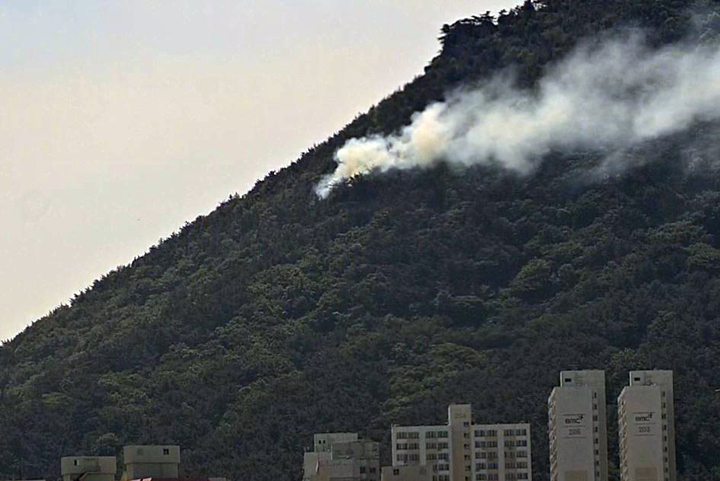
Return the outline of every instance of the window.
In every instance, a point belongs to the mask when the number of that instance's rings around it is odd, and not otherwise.
[[[426,460],[436,460],[437,458],[437,454],[435,453],[429,453],[427,454],[426,455]]]
[[[484,430],[476,430],[475,432],[475,436],[478,437],[484,437],[486,435],[486,431]]]
[[[393,475],[395,476],[399,476],[400,472],[400,470],[398,469],[393,469]]]
[[[445,463],[441,464],[439,464],[437,465],[439,470],[442,471],[449,471],[449,464]]]
[[[437,449],[437,444],[435,443],[426,443],[426,449]]]
[[[408,433],[408,438],[411,439],[419,439],[420,435],[420,433],[418,432],[412,432]]]
[[[572,379],[570,378],[566,378],[565,377],[564,382],[569,383],[573,382],[572,381]]]
[[[408,445],[408,449],[413,450],[418,450],[419,448],[419,444],[417,443],[409,443]]]
[[[407,432],[398,432],[396,438],[399,439],[406,439],[408,434]]]
[[[475,447],[478,448],[485,448],[486,446],[486,442],[484,441],[476,441],[475,443]]]
[[[441,460],[449,460],[449,453],[439,453],[437,456],[438,459]]]
[[[465,438],[469,438],[470,437],[470,433],[463,433],[463,437]]]
[[[464,427],[467,427],[471,424],[467,421],[464,421],[463,424]]]
[[[170,449],[168,448],[163,448],[163,455],[170,455]]]
[[[448,436],[448,431],[438,431],[437,433],[437,437],[440,438],[447,438]]]
[[[438,449],[448,449],[448,443],[446,442],[442,442],[438,443]]]
[[[365,466],[361,466],[359,467],[359,471],[361,474],[365,474],[366,472],[366,468]]]
[[[526,447],[527,445],[527,440],[519,440],[517,441],[516,441],[515,445],[518,446]]]
[[[482,470],[486,469],[487,465],[484,463],[477,463],[476,466],[476,470]]]
[[[507,429],[503,431],[505,436],[510,436],[514,435],[514,431],[510,429]]]
[[[477,474],[476,476],[476,480],[479,481],[483,481],[487,480],[487,475],[485,474]]]
[[[436,438],[436,433],[433,431],[427,431],[425,435],[426,438]]]
[[[495,430],[488,430],[487,435],[490,437],[496,437],[497,435],[497,431]]]
[[[486,465],[488,465],[488,469],[498,469],[499,465],[499,463],[495,462],[490,462]]]
[[[74,461],[73,459],[73,464],[76,466],[78,466],[78,461],[76,458]]]
[[[507,440],[504,442],[504,446],[507,447],[513,447],[515,444],[515,442],[511,440]]]
[[[377,469],[376,467],[370,467],[369,470],[370,473],[376,473]]]
[[[525,450],[521,451],[517,451],[517,457],[520,458],[526,458],[527,456],[527,451],[523,451]]]
[[[396,449],[399,450],[407,450],[408,448],[408,444],[406,443],[397,443],[396,445]]]
[[[415,453],[414,454],[410,454],[409,457],[410,461],[419,461],[419,454]]]
[[[476,452],[475,454],[475,458],[478,459],[486,459],[487,457],[487,453],[483,452]]]

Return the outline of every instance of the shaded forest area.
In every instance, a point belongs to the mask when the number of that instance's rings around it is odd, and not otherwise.
[[[536,174],[522,178],[483,166],[460,171],[442,163],[429,170],[399,171],[356,178],[320,202],[312,191],[319,178],[334,169],[333,152],[351,137],[398,131],[416,112],[458,86],[474,85],[507,68],[514,68],[520,84],[531,89],[542,73],[582,40],[613,29],[644,28],[655,45],[718,33],[717,1],[641,0],[548,0],[524,4],[495,18],[483,13],[441,28],[441,51],[418,77],[285,169],[271,173],[245,196],[230,198],[209,215],[198,218],[127,266],[118,268],[0,348],[0,477],[57,477],[60,456],[72,454],[116,454],[125,443],[180,443],[186,473],[262,481],[299,480],[303,451],[316,431],[356,431],[382,442],[383,461],[389,463],[390,424],[443,423],[448,402],[471,402],[479,422],[530,421],[533,428],[533,469],[536,481],[549,479],[546,400],[560,370],[577,367],[607,370],[612,480],[618,480],[615,400],[631,369],[660,368],[675,370],[679,473],[682,481],[720,480],[720,412],[711,392],[720,385],[720,158],[706,158],[687,166],[688,147],[696,137],[711,135],[716,126],[704,125],[625,154],[648,160],[624,173],[589,182],[582,173],[603,159],[599,152],[552,153]]]

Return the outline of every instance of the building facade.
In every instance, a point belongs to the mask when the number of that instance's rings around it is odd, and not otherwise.
[[[604,371],[598,370],[564,371],[560,373],[560,385],[554,388],[548,400],[549,426],[549,444],[551,481],[607,481],[608,477],[607,426],[605,376]]]
[[[426,466],[417,464],[419,465],[393,466],[388,466],[382,467],[381,474],[381,481],[432,481],[433,477],[432,471]]]
[[[180,447],[176,445],[130,445],[123,448],[123,460],[124,470],[121,480],[125,481],[143,478],[179,478],[180,454]]]
[[[630,371],[630,385],[625,387],[618,398],[618,411],[621,481],[676,481],[676,470],[673,377],[672,371]]]
[[[114,481],[117,470],[116,458],[113,456],[69,456],[61,458],[61,473],[62,481]]]
[[[314,435],[314,444],[312,452],[306,452],[304,458],[304,481],[379,481],[380,477],[379,456],[379,443],[369,440],[359,439],[357,433],[328,433]]]
[[[447,425],[429,426],[392,426],[392,457],[393,467],[398,468],[417,465],[426,467],[433,481],[511,481],[532,479],[530,430],[529,423],[483,425],[474,423],[470,404],[453,404],[448,407],[448,421]]]

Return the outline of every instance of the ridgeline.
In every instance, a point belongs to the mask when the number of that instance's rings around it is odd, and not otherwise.
[[[511,67],[522,87],[532,88],[543,73],[581,41],[610,30],[644,28],[653,46],[720,32],[719,1],[641,0],[548,0],[525,4],[496,18],[483,14],[442,27],[441,50],[421,75],[288,167],[263,179],[246,196],[230,198],[209,215],[201,216],[133,262],[110,273],[0,348],[0,477],[56,478],[62,454],[116,454],[124,444],[180,444],[186,473],[262,481],[296,481],[301,478],[303,449],[316,431],[355,431],[381,442],[382,460],[389,464],[390,424],[442,424],[447,403],[470,402],[479,422],[529,421],[533,429],[533,470],[536,481],[549,479],[546,400],[560,370],[577,367],[607,370],[612,480],[618,480],[616,399],[630,369],[674,369],[676,379],[677,445],[679,480],[720,481],[720,411],[712,393],[720,384],[720,158],[705,157],[688,166],[688,146],[714,132],[714,125],[700,124],[687,131],[624,154],[647,159],[624,173],[590,181],[582,173],[603,160],[601,152],[552,153],[535,174],[523,178],[486,165],[460,170],[441,163],[433,168],[359,176],[319,201],[313,190],[319,179],[334,169],[333,152],[351,137],[397,132],[414,114],[459,86],[474,86]]]

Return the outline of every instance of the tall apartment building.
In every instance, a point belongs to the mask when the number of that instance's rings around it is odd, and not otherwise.
[[[621,480],[626,481],[676,481],[676,473],[673,380],[673,371],[630,371],[630,385],[625,387],[618,398]]]
[[[379,456],[379,443],[369,440],[359,439],[357,433],[328,433],[314,435],[314,450],[304,454],[304,481],[379,481],[380,477]]]
[[[560,386],[553,389],[548,400],[551,481],[608,481],[608,461],[605,374],[600,370],[564,371],[560,373]]]
[[[448,421],[447,425],[429,426],[392,426],[392,458],[393,466],[401,477],[403,467],[419,465],[427,467],[427,473],[432,473],[432,481],[508,481],[532,479],[530,425],[526,423],[482,425],[474,423],[470,404],[453,404],[448,407]]]

